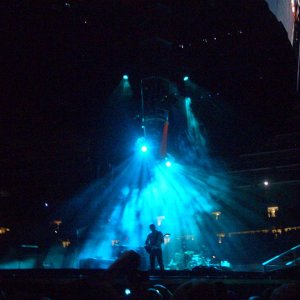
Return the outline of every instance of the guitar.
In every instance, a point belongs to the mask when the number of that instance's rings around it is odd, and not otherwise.
[[[144,246],[145,249],[148,254],[150,254],[152,250],[156,249],[160,249],[160,246],[150,245],[148,245],[148,244]],[[170,236],[170,233],[167,233],[163,235],[162,238],[163,240],[166,236]],[[154,245],[155,243],[156,245],[156,240],[155,241]],[[157,239],[158,237],[155,238]],[[161,243],[163,243],[162,241]]]
[[[147,245],[144,246],[144,247],[147,253],[150,254],[153,248],[153,246]]]

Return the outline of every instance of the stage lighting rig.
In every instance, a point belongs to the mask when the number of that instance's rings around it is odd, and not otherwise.
[[[136,143],[136,147],[139,152],[144,153],[148,152],[149,148],[148,144],[145,138],[146,137],[141,137],[137,139]]]
[[[177,96],[177,87],[169,79],[158,76],[152,76],[141,79],[140,84],[141,110],[140,116],[141,126],[144,138],[151,142],[151,154],[158,159],[161,159],[165,157],[167,152],[167,146],[169,122],[169,114],[172,107],[177,101],[176,94]]]

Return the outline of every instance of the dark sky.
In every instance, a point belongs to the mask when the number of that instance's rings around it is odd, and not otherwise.
[[[129,73],[136,96],[128,116],[133,117],[138,111],[139,104],[138,83],[141,78],[154,74],[167,77],[180,84],[183,73],[189,73],[194,82],[213,98],[213,102],[197,100],[194,109],[206,128],[212,151],[225,158],[257,149],[266,136],[279,130],[283,120],[287,119],[295,87],[295,60],[294,53],[283,28],[269,11],[264,1],[232,1],[226,0],[202,1],[11,1],[7,4],[1,4],[1,151],[1,190],[8,193],[1,198],[0,225],[14,226],[15,218],[21,224],[40,221],[51,216],[64,200],[78,192],[97,177],[109,171],[109,165],[121,160],[128,150],[114,147],[119,140],[127,141],[126,132],[120,131],[124,121],[121,116],[111,115],[107,98],[118,84],[124,71]],[[43,207],[43,202],[50,202],[48,210]]]

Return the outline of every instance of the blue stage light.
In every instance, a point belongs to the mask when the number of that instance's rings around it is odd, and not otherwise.
[[[145,137],[141,137],[137,139],[136,144],[136,149],[141,152],[144,153],[146,153],[148,150],[148,141],[146,141]]]
[[[184,81],[188,81],[189,80],[189,76],[184,76],[183,79]]]
[[[125,295],[127,295],[127,296],[131,294],[131,290],[127,288],[125,290]]]
[[[146,145],[142,145],[141,147],[141,151],[144,152],[144,153],[148,151],[148,147]]]
[[[123,77],[124,80],[128,80],[129,79],[128,75],[124,74]]]
[[[166,167],[169,167],[167,168],[171,167],[172,163],[170,161],[166,161],[165,163]]]

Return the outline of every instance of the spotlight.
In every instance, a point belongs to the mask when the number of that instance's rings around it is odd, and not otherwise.
[[[164,159],[163,164],[168,168],[172,167],[172,165],[175,161],[174,157],[170,154],[168,152],[166,156]]]
[[[136,149],[140,152],[144,153],[148,152],[148,145],[149,147],[148,141],[145,141],[147,140],[143,137],[140,137],[136,142]]]
[[[141,148],[141,152],[145,152],[144,153],[148,151],[148,149],[146,145],[142,145]]]
[[[128,78],[128,75],[124,74],[123,77],[124,80],[128,80],[129,76]]]
[[[189,80],[189,76],[184,76],[183,79],[184,81],[188,81]]]
[[[167,168],[171,167],[172,164],[169,160],[165,162],[166,167],[169,167]]]
[[[127,288],[126,287],[125,291],[124,291],[126,296],[130,295],[131,294],[131,290]]]

